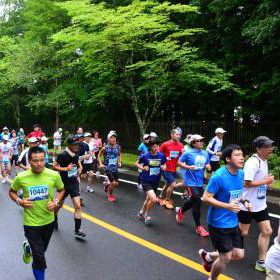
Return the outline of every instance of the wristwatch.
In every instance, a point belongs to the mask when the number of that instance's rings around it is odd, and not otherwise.
[[[20,205],[21,200],[22,202],[21,198],[18,197],[15,201],[17,205],[21,206]]]
[[[57,206],[59,206],[59,201],[60,200],[56,199],[54,201],[55,206],[59,207]]]

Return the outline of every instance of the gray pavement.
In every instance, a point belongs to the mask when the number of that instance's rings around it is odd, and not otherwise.
[[[47,278],[52,280],[81,279],[110,280],[108,279],[129,280],[134,279],[138,280],[147,279],[153,280],[160,279],[207,279],[206,275],[156,252],[107,230],[92,222],[84,220],[82,226],[88,236],[86,241],[78,241],[73,238],[73,232],[74,226],[73,215],[63,208],[59,214],[59,230],[54,233],[47,254],[48,269],[46,274]],[[127,183],[121,183],[116,193],[117,202],[112,204],[106,200],[102,187],[102,180],[100,177],[95,183],[95,194],[83,193],[83,197],[86,201],[84,212],[99,219],[191,260],[201,263],[197,252],[200,248],[212,249],[210,238],[203,238],[194,233],[194,224],[191,213],[185,213],[182,225],[177,225],[175,219],[175,212],[156,206],[152,212],[152,219],[153,225],[149,228],[136,219],[136,215],[143,202],[145,196],[143,192],[138,191],[135,186]],[[22,209],[15,205],[8,197],[9,184],[5,184],[0,186],[0,209],[1,213],[0,224],[1,229],[0,239],[2,246],[0,280],[7,280],[19,279],[24,280],[33,279],[31,265],[25,265],[22,261],[22,243],[24,239],[22,225]],[[257,240],[258,232],[255,224],[253,223],[249,238],[245,242],[246,256],[244,261],[230,264],[225,274],[233,279],[265,279],[265,275],[254,270],[254,264],[257,257]],[[269,204],[270,212],[280,215],[279,207],[275,204]],[[278,219],[272,218],[272,224],[275,234],[278,227]],[[124,173],[119,177],[135,181],[135,177],[131,177]],[[182,201],[179,196],[174,196],[175,205],[180,205]],[[204,205],[202,219],[205,225],[206,209]],[[65,202],[72,207],[70,199]]]

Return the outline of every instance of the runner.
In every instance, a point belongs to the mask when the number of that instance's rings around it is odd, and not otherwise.
[[[240,223],[240,228],[243,236],[247,236],[250,228],[251,221],[254,220],[257,222],[260,233],[258,240],[258,246],[259,252],[258,259],[255,266],[255,269],[262,272],[265,272],[265,259],[272,231],[266,201],[266,193],[267,187],[271,186],[274,181],[274,176],[268,175],[268,166],[267,161],[273,152],[273,141],[267,137],[263,136],[260,136],[253,140],[253,146],[256,150],[256,153],[247,160],[244,167],[244,189],[243,196],[252,202],[252,207],[251,212],[246,211],[245,207],[241,207],[241,210],[238,216]]]
[[[55,229],[58,229],[58,221],[57,216],[59,209],[63,207],[64,201],[67,196],[70,195],[75,209],[74,216],[75,225],[74,236],[75,238],[84,239],[86,235],[81,228],[82,210],[81,205],[80,192],[78,178],[82,172],[82,165],[79,159],[78,154],[80,143],[79,139],[75,136],[70,136],[67,140],[68,145],[64,152],[59,154],[54,165],[54,170],[60,171],[60,175],[64,184],[65,193],[60,203],[55,212]]]
[[[0,143],[1,159],[1,169],[2,179],[2,183],[6,183],[7,179],[7,174],[11,175],[11,161],[13,153],[13,148],[11,143],[7,141],[9,140],[9,139],[8,135],[4,135],[3,138],[3,142]]]
[[[24,137],[25,137],[23,128],[20,128],[17,134],[17,136],[19,144],[20,151],[21,153],[24,149]]]
[[[160,205],[172,210],[174,208],[171,200],[171,196],[175,188],[183,185],[180,184],[176,185],[175,176],[176,178],[176,169],[178,161],[183,152],[183,144],[179,142],[179,138],[180,134],[176,129],[172,129],[171,134],[171,140],[163,143],[160,147],[160,151],[166,156],[167,160],[167,166],[166,170],[163,174],[166,182],[164,186],[162,191],[157,200]]]
[[[45,164],[48,169],[49,167],[49,161],[50,163],[49,157],[48,142],[48,138],[45,136],[44,135],[41,139],[41,144],[39,146],[44,150],[45,154]]]
[[[143,137],[143,142],[139,145],[138,149],[138,153],[139,157],[144,154],[148,152],[149,150],[149,146],[150,136],[149,134],[145,134]],[[141,175],[142,169],[139,168],[138,170],[139,174],[138,179],[138,183],[137,188],[140,190],[142,190],[141,177]]]
[[[58,173],[46,168],[44,158],[45,157],[44,150],[39,147],[32,147],[29,151],[28,156],[31,167],[29,170],[18,174],[13,183],[9,192],[10,198],[20,206],[24,208],[23,213],[23,224],[25,236],[28,240],[23,243],[23,248],[24,252],[23,257],[23,261],[28,264],[33,257],[32,267],[34,276],[36,280],[45,280],[45,271],[47,267],[46,262],[45,253],[51,238],[54,226],[54,210],[61,200],[63,198],[64,192],[63,184]],[[16,193],[20,190],[23,190],[23,197],[21,200]],[[54,200],[54,189],[58,190],[58,194]]]
[[[266,280],[279,280],[280,278],[280,224],[279,222],[278,236],[274,238],[274,243],[270,248],[267,253],[266,260],[265,259],[266,275],[267,275]]]
[[[216,280],[220,274],[224,272],[228,264],[233,260],[235,261],[243,259],[244,255],[244,242],[238,224],[238,220],[237,213],[241,210],[240,203],[244,204],[246,209],[250,210],[251,206],[250,202],[242,198],[244,173],[241,169],[244,161],[242,149],[237,145],[232,144],[226,147],[223,151],[221,157],[225,164],[224,166],[214,173],[209,182],[203,195],[203,201],[209,204],[207,220],[209,231],[213,246],[217,252],[209,253],[202,249],[198,251],[202,259],[204,268],[209,272],[211,271],[211,276],[208,280]]]
[[[204,173],[205,169],[210,170],[209,158],[206,151],[202,150],[204,141],[204,137],[196,134],[192,135],[189,141],[192,149],[188,152],[184,153],[181,157],[178,162],[179,166],[185,169],[184,178],[184,183],[190,199],[186,199],[182,207],[176,207],[176,219],[178,224],[182,222],[183,215],[186,211],[192,208],[192,213],[196,226],[196,233],[201,236],[206,237],[210,235],[200,223],[201,213],[201,203],[202,205],[201,197],[203,193]]]
[[[82,163],[83,167],[82,177],[85,179],[87,178],[87,192],[93,193],[94,192],[93,183],[94,174],[93,173],[93,160],[96,160],[94,152],[94,149],[93,142],[91,142],[92,135],[90,135],[92,134],[88,132],[83,136],[85,136],[85,140],[84,143],[87,144],[88,148],[88,153],[86,154]]]
[[[100,174],[99,170],[98,169],[98,163],[97,159],[98,157],[99,151],[102,147],[102,140],[99,136],[99,132],[95,131],[94,131],[92,135],[93,135],[91,141],[93,145],[93,152],[94,150],[95,160],[93,157],[93,172],[95,172],[98,177]]]
[[[3,139],[4,135],[8,136],[8,141],[11,137],[9,131],[9,130],[6,126],[3,128],[3,132],[1,134],[1,139],[0,140],[3,141]]]
[[[12,167],[14,162],[15,166],[15,176],[17,175],[19,167],[18,166],[19,149],[19,143],[16,132],[15,132],[13,133],[12,134],[12,138],[8,141],[11,143],[13,151],[12,154],[11,165],[11,169]]]
[[[216,136],[211,139],[206,149],[207,153],[208,152],[210,160],[211,170],[207,171],[207,178],[209,179],[211,175],[212,172],[214,172],[220,168],[220,157],[222,153],[223,140],[224,134],[227,132],[222,128],[217,128],[215,131]]]
[[[33,147],[39,146],[39,143],[37,139],[38,138],[32,137],[28,139],[28,145],[30,146],[23,151],[21,153],[18,160],[19,167],[25,170],[29,169],[30,168],[30,164],[28,158],[28,153],[30,148]]]
[[[75,132],[77,133],[75,134],[80,136],[83,135],[83,128],[81,127],[77,127]]]
[[[156,140],[149,142],[150,151],[141,155],[136,163],[136,165],[139,169],[143,170],[142,175],[143,190],[146,192],[146,199],[138,215],[139,219],[145,222],[145,224],[149,226],[151,223],[151,218],[150,216],[151,210],[156,202],[156,193],[161,176],[161,170],[166,170],[166,158],[163,154],[158,152],[159,148],[159,142]]]
[[[41,143],[41,139],[44,135],[45,134],[41,131],[41,127],[37,124],[34,124],[33,127],[34,130],[28,135],[28,138],[35,137],[36,137],[39,142],[40,143]]]
[[[111,202],[115,202],[116,200],[113,194],[113,193],[115,189],[118,185],[118,168],[122,166],[122,163],[121,148],[117,142],[117,135],[115,131],[110,131],[107,137],[108,141],[108,144],[107,144],[101,149],[99,154],[98,157],[100,168],[106,169],[105,170],[107,176],[108,176],[110,183],[109,187],[106,183],[103,191],[108,192],[108,200]],[[102,156],[104,156],[104,165],[101,159]]]
[[[60,128],[54,133],[53,138],[54,152],[53,157],[54,155],[54,158],[56,153],[60,153],[61,151],[62,136],[62,132],[63,130],[64,129]]]

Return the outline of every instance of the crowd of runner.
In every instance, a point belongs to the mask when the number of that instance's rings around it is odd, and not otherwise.
[[[223,128],[217,128],[215,132],[216,136],[210,140],[204,151],[205,138],[197,134],[188,134],[184,140],[185,146],[180,142],[182,131],[179,127],[171,130],[171,139],[160,144],[156,132],[143,135],[143,140],[138,149],[139,156],[135,164],[139,171],[138,188],[146,192],[146,197],[137,217],[148,226],[152,225],[151,210],[157,204],[175,212],[176,223],[181,224],[184,217],[191,208],[196,233],[203,237],[210,237],[215,251],[209,253],[203,249],[199,250],[204,269],[211,273],[210,280],[218,279],[219,275],[225,271],[227,265],[233,260],[241,260],[244,256],[244,237],[248,235],[251,222],[256,220],[259,230],[258,246],[259,254],[255,266],[256,271],[266,272],[267,280],[280,279],[280,229],[272,247],[268,250],[272,230],[266,202],[266,191],[274,183],[274,177],[269,174],[267,160],[272,155],[274,141],[264,136],[257,137],[253,142],[255,152],[245,163],[241,146],[233,144],[223,148],[223,138],[226,132]],[[97,131],[84,133],[83,128],[78,127],[74,133],[68,137],[66,149],[62,151],[62,128],[58,129],[53,136],[54,151],[52,164],[50,160],[50,153],[48,149],[48,139],[42,131],[39,125],[34,125],[33,130],[26,138],[23,130],[9,132],[6,126],[0,136],[0,151],[2,184],[8,180],[7,176],[11,175],[12,165],[15,165],[15,176],[9,192],[11,199],[23,208],[23,223],[26,240],[23,244],[23,259],[26,264],[32,262],[33,273],[36,280],[45,279],[46,260],[45,255],[53,230],[58,229],[58,214],[66,197],[70,196],[74,206],[74,237],[81,239],[86,238],[86,234],[82,229],[82,207],[84,203],[81,197],[81,179],[86,180],[86,191],[94,193],[93,183],[100,170],[105,172],[104,191],[109,202],[116,202],[115,191],[119,183],[118,169],[122,166],[122,154],[116,131],[110,131],[104,144]],[[178,188],[184,189],[182,206],[175,207],[172,199],[173,191]],[[208,231],[201,225],[201,203],[209,204],[207,219]],[[157,192],[162,176],[165,182],[161,193]],[[28,148],[24,147],[24,142],[28,142]],[[25,171],[19,173],[19,168]]]

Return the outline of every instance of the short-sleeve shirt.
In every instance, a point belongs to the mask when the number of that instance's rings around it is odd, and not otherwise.
[[[78,153],[80,160],[82,160],[82,157],[88,153],[89,151],[89,145],[87,143],[83,142],[80,143],[79,155]]]
[[[22,164],[27,167],[30,167],[30,162],[29,164],[28,156],[29,148],[27,148],[23,151],[22,151],[19,157],[18,162],[20,164]]]
[[[94,151],[96,154],[99,150],[99,149],[102,145],[102,141],[99,137],[98,139],[92,138],[91,142],[93,143]]]
[[[48,146],[44,145],[41,144],[40,146],[45,152],[45,163],[48,164],[49,162],[49,155]]]
[[[89,149],[89,152],[92,153],[94,152],[95,147],[93,143],[93,142],[88,143],[84,142],[88,145]],[[92,155],[88,158],[90,159],[84,159],[83,163],[85,164],[89,164],[93,163],[93,157]]]
[[[41,131],[35,131],[31,132],[28,136],[28,138],[34,137],[38,139],[38,141],[41,141],[41,139],[44,135],[45,134]]]
[[[53,138],[54,136],[54,140],[53,144],[56,146],[60,146],[61,145],[62,133],[61,133],[57,131],[55,132]]]
[[[147,153],[149,151],[147,146],[143,143],[141,143],[138,148],[138,153],[141,157],[141,155]]]
[[[203,187],[204,179],[204,171],[209,161],[208,153],[207,152],[203,150],[192,149],[188,152],[184,153],[181,157],[179,161],[186,164],[187,165],[191,166],[195,165],[195,170],[190,170],[186,169],[184,173],[184,178],[185,186],[194,186]]]
[[[167,160],[163,153],[157,153],[156,155],[152,155],[151,152],[149,152],[144,154],[139,158],[138,162],[142,164],[149,167],[149,171],[148,172],[144,170],[143,170],[141,174],[142,184],[149,183],[147,184],[158,185],[161,175],[161,165],[165,164]]]
[[[52,170],[45,168],[42,173],[38,174],[33,173],[31,169],[25,171],[18,174],[12,184],[11,189],[15,191],[23,190],[23,198],[29,198],[32,200],[33,206],[32,208],[24,208],[23,213],[23,225],[30,226],[41,226],[49,224],[54,221],[54,212],[49,211],[47,207],[47,203],[54,200],[54,189],[61,190],[63,189],[63,184],[61,179],[58,173]]]
[[[67,186],[75,184],[79,184],[77,177],[78,175],[78,163],[79,159],[78,155],[73,156],[75,157],[70,156],[68,152],[66,150],[61,153],[58,156],[56,160],[56,161],[60,166],[61,167],[67,167],[71,162],[74,166],[74,168],[72,170],[68,171],[60,171],[60,175],[64,184],[66,189],[67,189]]]
[[[206,150],[208,151],[210,160],[213,161],[219,161],[220,159],[220,157],[216,155],[214,155],[214,153],[221,152],[223,144],[223,140],[221,139],[217,136],[216,136],[212,138],[209,143]]]
[[[259,158],[255,153],[254,155],[249,158],[246,162],[244,166],[244,180],[249,181],[263,180],[264,178],[268,176],[268,167],[267,160],[263,160]],[[244,187],[243,193],[243,197],[251,202],[252,206],[251,212],[258,212],[264,210],[267,206],[266,201],[266,197],[267,185],[260,185],[262,186],[254,187]],[[241,204],[241,209],[245,211],[247,211],[243,204],[242,206]]]
[[[220,202],[229,203],[234,200],[240,202],[242,196],[243,186],[244,174],[242,170],[238,170],[236,175],[231,174],[225,166],[217,170],[211,178],[206,188],[207,192],[214,194],[214,198]],[[232,212],[229,210],[222,208],[217,208],[211,205],[208,209],[207,219],[207,223],[211,226],[219,228],[232,228],[238,226],[238,218],[237,213]]]
[[[10,142],[12,146],[13,152],[12,154],[14,155],[18,155],[19,154],[18,147],[19,143],[18,138],[12,138],[8,141]]]
[[[2,161],[5,162],[9,162],[10,160],[10,156],[12,149],[12,144],[9,142],[8,141],[5,145],[4,142],[3,142],[1,143],[0,144],[0,150],[2,154]]]
[[[175,142],[171,140],[168,141],[163,143],[160,147],[159,151],[163,153],[166,156],[167,160],[167,167],[166,171],[175,172],[176,172],[176,169],[178,161],[183,152],[184,147],[182,143],[178,142]]]

